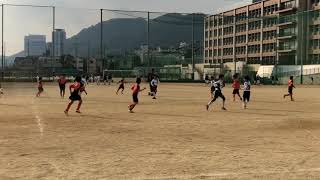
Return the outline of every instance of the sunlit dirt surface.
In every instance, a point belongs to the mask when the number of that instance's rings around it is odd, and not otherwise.
[[[227,111],[221,111],[221,100],[217,101],[207,113],[205,106],[209,99],[209,88],[201,84],[160,84],[158,100],[153,100],[145,91],[140,94],[140,103],[132,114],[128,113],[127,106],[132,101],[130,89],[131,85],[127,84],[124,95],[115,95],[116,85],[104,86],[88,85],[88,96],[83,95],[82,114],[75,114],[76,103],[72,108],[68,117],[63,112],[68,102],[68,98],[60,99],[57,85],[45,83],[45,91],[41,98],[35,98],[36,84],[26,83],[3,84],[5,93],[0,99],[0,179],[244,179],[319,179],[320,172],[320,86],[299,86],[294,90],[295,102],[282,98],[288,89],[284,86],[253,86],[251,100],[247,110],[243,110],[240,101],[233,102],[230,85],[223,90],[227,100],[226,105]]]

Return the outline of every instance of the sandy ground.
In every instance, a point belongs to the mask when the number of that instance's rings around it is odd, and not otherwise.
[[[291,103],[288,99],[284,100],[282,96],[286,91],[286,86],[272,87],[268,86],[253,87],[252,98],[247,110],[242,110],[240,101],[231,102],[231,88],[225,88],[224,93],[227,97],[227,111],[220,110],[221,101],[215,104],[209,113],[204,108],[209,99],[208,87],[198,84],[161,84],[159,90],[159,96],[158,100],[153,100],[148,96],[146,91],[140,95],[140,103],[133,114],[127,113],[127,104],[132,101],[128,84],[124,95],[115,96],[116,85],[110,86],[99,86],[91,85],[87,88],[89,95],[84,97],[84,102],[81,115],[74,112],[76,105],[73,106],[69,118],[62,113],[69,100],[59,98],[57,86],[45,84],[45,92],[41,98],[35,98],[36,84],[18,84],[5,84],[5,95],[0,98],[0,179],[244,179],[320,179],[320,104],[319,87],[297,87],[295,91],[296,101]]]

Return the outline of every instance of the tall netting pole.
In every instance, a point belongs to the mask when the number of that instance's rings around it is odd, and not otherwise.
[[[194,12],[192,15],[192,43],[191,41],[192,45],[192,80],[195,80],[194,73],[195,73],[194,68],[195,70],[194,54],[194,34],[195,36],[194,31]]]
[[[52,24],[53,22],[52,26],[53,25],[52,29],[53,27],[52,36],[52,55],[51,64],[51,68],[53,80],[54,82],[54,69],[53,64],[55,57],[55,8],[53,5],[52,9],[53,13],[53,20]]]
[[[148,70],[150,67],[150,12],[148,12],[147,15],[147,56],[148,66]]]
[[[4,80],[4,4],[2,4],[2,54],[1,58],[2,70],[2,80]]]
[[[303,48],[302,46],[303,42],[302,44],[303,40],[303,28],[304,24],[302,23],[304,23],[303,19],[303,15],[304,14],[300,13],[298,15],[301,20],[300,27],[299,31],[301,32],[300,43],[301,43],[300,48],[300,59],[301,57],[300,61],[301,65],[300,69],[301,67],[300,72],[301,70],[300,75],[300,81],[302,85],[303,83]]]
[[[103,9],[100,9],[100,56],[102,63],[101,61],[102,65],[102,70],[103,72],[104,68],[105,63],[104,65],[103,50]]]

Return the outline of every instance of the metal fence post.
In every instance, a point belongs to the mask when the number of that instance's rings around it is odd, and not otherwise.
[[[150,46],[149,48],[150,44],[150,13],[148,10],[147,15],[147,19],[148,17],[147,22],[147,56],[148,66],[148,70],[150,67]]]
[[[2,71],[2,80],[4,80],[4,4],[2,4],[2,43],[1,41],[2,45],[2,53],[1,57]]]
[[[192,13],[192,47],[191,45],[192,49],[192,80],[195,80],[194,74],[195,70],[194,72],[195,68],[195,64],[194,57],[195,56],[194,51],[194,13]]]
[[[100,34],[101,32],[100,37],[100,56],[102,63],[102,70],[103,72],[104,68],[105,63],[104,65],[103,50],[103,9],[100,9],[100,32],[101,30]]]

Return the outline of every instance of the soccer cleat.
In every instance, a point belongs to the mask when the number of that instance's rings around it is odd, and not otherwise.
[[[241,101],[244,99],[240,98],[240,102]]]
[[[68,115],[68,111],[65,110],[64,112],[67,117]]]
[[[224,107],[220,108],[223,110],[228,110]]]
[[[156,97],[151,98],[154,99],[156,99]]]
[[[209,105],[206,105],[206,109],[208,112],[209,108]]]
[[[75,110],[77,111],[75,112],[80,114],[81,113],[80,110]]]

